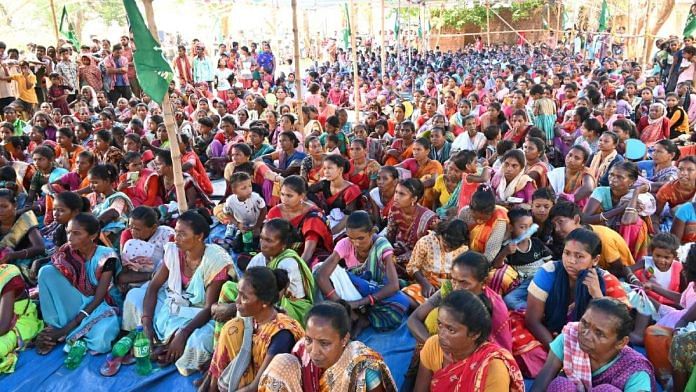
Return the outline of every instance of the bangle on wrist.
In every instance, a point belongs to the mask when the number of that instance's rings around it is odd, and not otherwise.
[[[89,313],[83,309],[78,312],[82,314],[86,317],[84,318],[86,318],[90,316],[90,313]]]
[[[600,220],[603,222],[607,222],[607,218],[606,218],[603,213],[604,212],[600,213]]]
[[[336,293],[336,289],[334,289],[327,294],[325,296],[326,299],[330,299],[331,296]]]

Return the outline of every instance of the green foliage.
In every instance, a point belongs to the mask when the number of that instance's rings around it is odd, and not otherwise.
[[[431,10],[431,14],[434,25],[459,30],[471,24],[484,28],[486,24],[486,9],[485,5],[476,5],[472,8],[462,7],[458,7],[447,9],[435,9]],[[511,12],[513,21],[518,21],[530,17],[533,11],[540,9],[544,4],[544,0],[525,0],[513,2],[510,7],[498,7],[492,6],[496,11],[507,10]]]
[[[512,15],[512,21],[518,21],[530,17],[531,13],[543,7],[545,2],[544,0],[524,0],[526,1],[513,2],[510,8]]]

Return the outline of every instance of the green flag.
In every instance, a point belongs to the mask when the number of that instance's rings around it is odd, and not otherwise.
[[[609,11],[608,7],[607,0],[603,0],[601,8],[600,16],[599,21],[599,26],[598,31],[601,32],[606,31],[608,27],[609,15]]]
[[[397,37],[399,36],[400,28],[400,8],[397,8],[396,13],[394,25],[394,29],[395,37]]]
[[[134,0],[123,0],[135,46],[133,54],[133,58],[138,80],[143,91],[153,99],[157,103],[161,104],[168,90],[169,84],[173,77],[173,72],[171,67],[164,57],[163,53],[159,44],[150,32]]]
[[[351,46],[350,41],[351,32],[350,15],[348,8],[348,4],[344,2],[344,7],[345,25],[343,30],[343,34],[344,48],[348,48]]]
[[[74,47],[78,49],[80,48],[80,43],[76,33],[72,24],[68,19],[67,9],[64,5],[62,12],[60,23],[59,31],[62,36]]]
[[[693,36],[696,31],[696,15],[690,13],[687,19],[686,25],[685,25],[683,33],[683,37],[686,37]]]

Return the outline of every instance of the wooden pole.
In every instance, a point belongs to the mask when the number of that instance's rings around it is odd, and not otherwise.
[[[56,42],[57,46],[60,40],[59,31],[59,29],[57,20],[57,16],[55,7],[54,0],[50,0],[50,5],[52,13],[53,19],[53,24]]]
[[[645,50],[643,56],[644,56],[643,60],[643,64],[647,64],[650,52],[649,44],[649,36],[648,38],[649,30],[650,9],[651,7],[651,0],[647,0],[646,13],[645,19],[644,40],[644,44]]]
[[[490,5],[489,0],[486,0],[486,20],[487,28],[486,26],[487,36],[487,45],[490,46]]]
[[[556,31],[557,29],[557,34],[561,34],[562,11],[562,0],[558,0],[557,5],[557,26]],[[557,37],[558,40],[561,37]]]
[[[167,131],[168,139],[170,143],[170,151],[173,164],[173,172],[178,208],[180,213],[187,211],[188,207],[184,185],[183,174],[181,160],[181,153],[179,143],[180,141],[177,134],[177,127],[169,97],[169,93],[165,94],[162,106],[165,127]],[[154,16],[154,10],[152,6],[152,0],[142,0],[143,2],[149,29],[155,41],[159,43],[156,24]]]
[[[297,6],[297,0],[293,0],[291,1],[293,16],[293,25],[294,47],[294,59],[295,77],[296,101],[296,111],[298,115],[298,120],[303,130],[305,125],[304,121],[304,117],[302,109],[303,104],[302,93],[302,87],[300,69],[299,30],[298,29]]]
[[[385,1],[381,0],[380,5],[380,11],[381,19],[380,17],[381,33],[381,73],[383,79],[387,75],[386,68],[386,57],[385,32]]]
[[[524,36],[519,33],[519,30],[517,30],[512,26],[503,18],[497,13],[489,8],[490,13],[491,12],[499,19],[519,37],[526,43],[531,45],[531,44]]]
[[[400,72],[401,58],[401,35],[402,27],[400,26],[400,22],[401,0],[398,0],[396,19],[396,23],[399,27],[399,31],[395,33],[396,46],[397,62],[397,72]]]
[[[355,113],[355,120],[354,124],[358,124],[360,120],[360,102],[359,79],[359,74],[356,41],[356,37],[357,33],[356,28],[356,15],[354,1],[350,0],[350,20],[351,38],[352,58],[352,62],[354,78],[354,91]]]

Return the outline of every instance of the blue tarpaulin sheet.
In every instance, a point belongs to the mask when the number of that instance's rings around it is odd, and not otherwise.
[[[0,376],[0,392],[37,392],[41,391],[60,392],[73,392],[77,390],[126,392],[133,391],[195,391],[193,381],[201,377],[200,373],[185,378],[179,374],[174,366],[159,368],[149,376],[144,377],[137,374],[134,366],[123,366],[117,375],[109,378],[100,375],[99,370],[105,360],[106,355],[87,355],[80,366],[74,370],[69,370],[62,365],[66,355],[59,346],[46,356],[41,356],[31,349],[20,353],[16,371],[12,374]],[[397,384],[401,388],[415,345],[415,341],[404,322],[398,329],[383,334],[370,329],[364,330],[359,339],[382,354]]]

